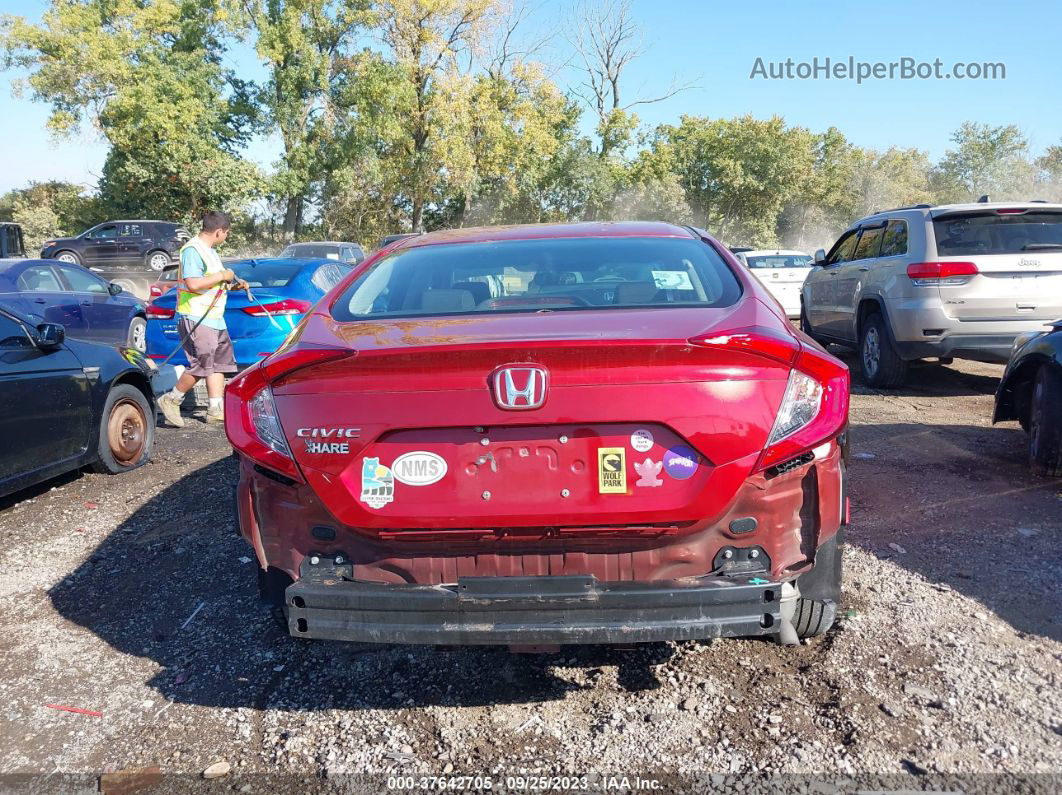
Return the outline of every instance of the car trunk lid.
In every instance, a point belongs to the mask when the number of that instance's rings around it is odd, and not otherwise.
[[[787,383],[789,364],[734,346],[692,344],[688,339],[715,326],[740,325],[756,317],[727,310],[651,309],[404,320],[339,324],[314,316],[303,337],[325,332],[346,340],[353,355],[301,369],[273,384],[274,397],[293,456],[328,509],[345,524],[372,532],[481,528],[608,527],[639,533],[705,518],[731,500],[764,446]],[[544,404],[533,411],[500,408],[488,378],[497,368],[512,364],[545,369],[549,380]]]

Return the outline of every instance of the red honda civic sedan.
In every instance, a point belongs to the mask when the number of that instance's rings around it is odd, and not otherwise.
[[[381,643],[551,645],[700,639],[721,636],[773,635],[786,644],[826,631],[836,614],[842,573],[837,531],[846,522],[845,467],[850,375],[844,365],[791,325],[775,299],[719,243],[700,230],[657,223],[584,224],[453,230],[409,239],[367,260],[318,304],[278,352],[235,377],[226,391],[226,431],[241,460],[237,501],[240,532],[256,552],[262,596],[283,608],[291,636]]]

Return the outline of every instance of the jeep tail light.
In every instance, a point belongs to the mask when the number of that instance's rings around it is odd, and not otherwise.
[[[804,346],[796,358],[768,441],[756,469],[761,470],[792,460],[831,440],[844,431],[848,421],[850,379],[847,367],[828,354]]]
[[[258,317],[264,317],[268,315],[292,315],[305,314],[312,306],[311,302],[299,299],[286,299],[266,304],[253,304],[242,309],[244,313]]]
[[[913,263],[907,266],[907,273],[913,284],[917,286],[958,285],[966,283],[970,277],[979,273],[977,265],[973,262],[956,261],[958,262],[929,262]]]
[[[146,314],[147,318],[164,319],[172,319],[176,313],[175,309],[158,306],[152,303],[151,303],[146,306]]]

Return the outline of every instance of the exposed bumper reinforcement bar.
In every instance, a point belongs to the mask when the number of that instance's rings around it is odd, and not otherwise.
[[[636,582],[601,582],[590,576],[504,577],[464,577],[452,586],[396,585],[351,581],[350,568],[322,558],[317,565],[303,563],[301,579],[286,589],[285,598],[289,632],[296,637],[363,642],[456,645],[534,645],[648,642],[778,634],[781,624],[781,584],[755,576],[731,577],[711,576],[680,581]]]

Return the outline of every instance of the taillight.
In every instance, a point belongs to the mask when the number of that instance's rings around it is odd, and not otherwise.
[[[703,334],[688,340],[691,344],[710,348],[714,347],[757,354],[788,365],[793,364],[800,350],[800,344],[793,336],[784,332],[761,326],[751,326],[730,331],[720,334]]]
[[[268,358],[244,370],[227,384],[225,392],[225,430],[231,444],[240,452],[261,465],[301,482],[303,478],[294,460],[286,440],[273,396],[272,385],[282,378],[308,366],[355,355],[354,350],[306,346],[280,350]]]
[[[299,482],[303,480],[285,439],[267,376],[259,364],[247,368],[228,383],[225,390],[225,426],[226,434],[234,448],[262,466],[285,475]]]
[[[270,315],[288,315],[305,314],[312,306],[311,302],[299,299],[285,299],[277,302],[265,304],[254,304],[243,308],[244,312],[252,316],[263,317]]]
[[[258,438],[276,453],[291,458],[291,453],[282,430],[270,387],[266,385],[249,401],[248,408],[252,424],[257,434]]]
[[[840,434],[847,425],[848,417],[850,380],[847,367],[828,354],[809,348],[803,348],[797,358],[793,369],[768,442],[757,466],[760,470],[788,461],[809,451]]]
[[[157,306],[157,305],[149,303],[146,307],[146,315],[148,318],[163,319],[172,319],[176,313],[175,309]]]
[[[966,283],[970,277],[979,273],[977,265],[973,262],[956,261],[958,262],[929,262],[913,263],[907,266],[907,275],[915,286],[958,285]]]
[[[796,432],[810,423],[818,413],[821,406],[823,391],[822,385],[812,377],[794,369],[790,375],[782,403],[778,411],[775,423],[768,441],[768,445],[773,445]]]

